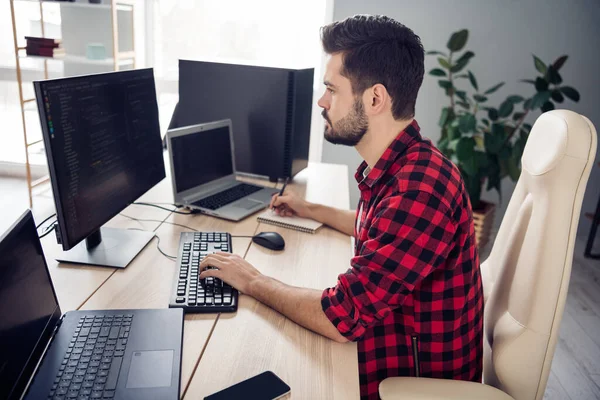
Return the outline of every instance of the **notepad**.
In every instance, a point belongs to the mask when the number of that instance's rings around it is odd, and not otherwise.
[[[323,224],[314,220],[310,219],[293,216],[294,217],[281,217],[271,210],[267,210],[256,218],[258,221],[268,224],[309,233],[315,233]]]

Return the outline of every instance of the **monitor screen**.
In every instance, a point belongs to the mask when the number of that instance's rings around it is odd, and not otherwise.
[[[63,249],[68,250],[96,231],[104,224],[165,177],[153,69],[136,70],[35,82],[36,95],[53,188]]]
[[[172,138],[170,143],[174,168],[174,173],[177,193],[179,193],[209,182],[234,174],[229,126],[201,131]]]
[[[5,235],[0,237],[0,398],[5,399],[15,397],[20,391],[29,377],[25,370],[29,364],[31,368],[30,357],[35,353],[39,341],[42,348],[52,332],[53,326],[49,326],[53,315],[60,311],[47,268],[46,263],[31,214],[29,210]]]

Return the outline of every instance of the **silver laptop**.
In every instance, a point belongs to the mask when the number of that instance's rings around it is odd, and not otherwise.
[[[234,148],[231,119],[173,129],[167,131],[167,142],[171,167],[174,199],[175,203],[214,216],[234,221],[238,221],[266,207],[277,189],[244,183],[237,180],[234,158]]]

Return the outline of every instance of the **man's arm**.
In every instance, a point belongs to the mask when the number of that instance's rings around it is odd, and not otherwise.
[[[321,305],[322,292],[317,290],[294,287],[285,284],[272,278],[263,275],[249,263],[237,255],[219,252],[219,253],[207,255],[200,264],[200,279],[212,276],[220,279],[277,311],[302,326],[319,334],[341,343],[349,341],[343,337],[325,314]],[[209,266],[213,266],[219,269],[204,269]]]
[[[355,211],[343,210],[309,202],[301,198],[292,190],[288,190],[287,192],[280,196],[276,193],[272,198],[269,207],[275,209],[277,213],[281,216],[287,217],[296,215],[300,217],[312,219],[325,224],[337,230],[350,236],[354,236],[355,220]]]
[[[272,278],[264,276],[261,276],[249,285],[249,290],[248,294],[264,304],[274,309],[298,324],[314,332],[340,343],[349,342],[345,337],[341,335],[322,310],[321,301],[322,291],[311,289],[294,287],[285,284]]]
[[[354,236],[354,231],[356,220],[356,212],[352,210],[343,210],[318,204],[310,203],[308,206],[310,218],[325,224],[337,230],[350,236]]]

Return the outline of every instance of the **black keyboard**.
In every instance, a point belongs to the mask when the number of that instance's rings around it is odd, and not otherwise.
[[[110,399],[114,397],[117,381],[130,331],[133,315],[129,314],[119,314],[115,315],[91,315],[81,317],[47,399],[60,400],[76,399],[80,400],[97,399]]]
[[[191,204],[207,209],[215,210],[251,194],[263,189],[263,187],[241,183],[233,187],[226,190],[202,199]]]
[[[207,313],[236,312],[238,303],[238,291],[226,283],[217,278],[211,277],[200,279],[199,263],[206,255],[220,251],[227,252],[232,252],[231,237],[230,233],[214,232],[181,232],[177,261],[177,266],[169,306],[173,308],[183,308],[186,313]]]

